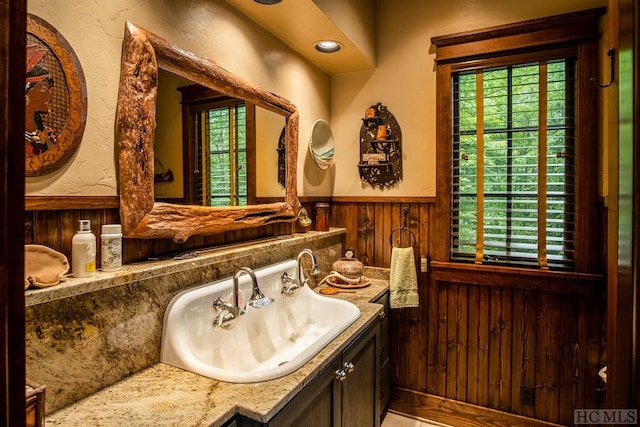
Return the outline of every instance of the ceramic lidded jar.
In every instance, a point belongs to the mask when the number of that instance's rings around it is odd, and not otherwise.
[[[344,257],[339,259],[332,264],[332,269],[342,275],[350,279],[359,279],[362,275],[364,271],[364,264],[357,259],[353,257],[353,251],[347,250]]]

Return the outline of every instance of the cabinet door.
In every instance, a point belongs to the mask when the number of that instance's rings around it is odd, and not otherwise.
[[[348,372],[352,365],[353,369],[342,382],[342,427],[352,427],[379,426],[379,382],[380,378],[379,339],[379,322],[377,322],[343,352],[343,369]]]
[[[266,426],[280,427],[285,426],[324,427],[379,427],[380,395],[380,322],[376,321],[359,336],[273,418],[265,425],[243,418],[239,424],[243,427]]]
[[[338,357],[329,365],[272,419],[267,425],[272,426],[338,427],[340,427],[340,382],[335,379],[336,371],[340,369],[340,358]]]

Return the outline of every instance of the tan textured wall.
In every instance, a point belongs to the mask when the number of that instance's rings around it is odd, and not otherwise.
[[[520,2],[505,0],[392,1],[377,0],[377,65],[375,71],[358,73],[334,77],[332,84],[331,102],[332,128],[338,143],[335,152],[335,174],[341,178],[335,181],[334,196],[435,196],[435,98],[436,92],[435,53],[430,41],[432,37],[591,8],[605,6],[607,0],[547,0]],[[397,186],[389,190],[372,189],[369,185],[360,181],[356,165],[359,160],[359,131],[366,108],[378,102],[385,104],[401,126],[403,137],[403,164],[404,180]],[[606,58],[606,46],[601,57]]]
[[[182,121],[181,94],[176,88],[190,84],[186,80],[168,72],[160,71],[159,76],[156,113],[156,120],[157,124],[155,141],[154,145],[155,169],[155,174],[172,170],[175,181],[166,183],[155,183],[154,190],[156,199],[163,198],[183,198],[183,181],[182,137]]]
[[[44,177],[27,179],[27,194],[116,195],[116,180],[113,150],[113,123],[120,65],[120,53],[124,22],[130,20],[170,40],[179,46],[215,60],[231,71],[252,82],[289,98],[300,110],[300,138],[298,164],[298,187],[300,196],[435,196],[435,91],[434,52],[430,42],[431,37],[607,5],[605,0],[543,0],[532,2],[453,0],[442,2],[378,0],[376,15],[377,67],[372,71],[329,77],[220,0],[190,0],[178,2],[158,2],[143,0],[132,5],[125,0],[115,0],[107,3],[95,1],[31,0],[28,11],[49,21],[66,37],[77,53],[86,75],[89,100],[87,125],[82,144],[75,158],[61,171]],[[365,108],[378,102],[385,104],[400,123],[403,134],[403,181],[390,190],[373,189],[359,179],[357,166],[359,155],[358,134]],[[308,152],[308,137],[311,125],[319,117],[331,123],[336,142],[334,164],[325,171],[318,170]],[[601,55],[605,59],[607,46],[603,43]],[[270,196],[272,192],[259,190],[259,195]]]
[[[279,41],[221,0],[142,1],[114,0],[107,2],[95,0],[31,0],[28,5],[28,11],[48,21],[66,38],[75,51],[84,70],[87,85],[88,101],[87,124],[81,145],[75,157],[61,170],[43,177],[27,179],[27,195],[117,195],[117,183],[114,156],[114,121],[119,80],[121,49],[125,21],[130,21],[155,33],[184,49],[214,60],[230,71],[253,83],[287,98],[297,106],[300,112],[300,133],[301,145],[299,162],[303,164],[306,153],[306,137],[314,120],[319,117],[329,118],[330,78]],[[299,172],[299,188],[303,178]]]
[[[285,197],[285,192],[284,187],[277,182],[278,172],[278,155],[277,148],[279,137],[285,125],[285,119],[277,114],[262,108],[256,108],[256,195],[259,197]],[[304,148],[304,141],[300,141],[301,149]]]

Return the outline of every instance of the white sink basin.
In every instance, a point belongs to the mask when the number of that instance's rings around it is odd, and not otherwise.
[[[271,304],[262,308],[247,307],[246,315],[241,316],[234,329],[213,331],[212,324],[215,314],[212,309],[213,300],[219,296],[226,298],[231,292],[234,283],[231,278],[207,284],[181,292],[172,299],[165,312],[160,361],[211,378],[227,382],[244,383],[264,381],[280,377],[297,370],[356,320],[361,316],[358,307],[349,302],[319,295],[305,285],[296,296],[284,297],[280,294],[282,273],[286,271],[293,278],[296,273],[296,260],[289,260],[254,271],[261,289],[265,295],[276,300]],[[249,275],[244,274],[239,277],[239,285],[247,299],[250,295],[252,287]]]

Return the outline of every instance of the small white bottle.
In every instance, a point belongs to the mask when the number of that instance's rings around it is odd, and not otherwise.
[[[122,241],[121,224],[107,224],[102,226],[101,243],[101,265],[102,271],[116,271],[121,269],[122,263]]]
[[[79,229],[72,239],[72,273],[74,277],[86,277],[91,276],[95,273],[96,269],[95,254],[96,256],[96,237],[91,231],[91,224],[90,220],[79,220]]]

